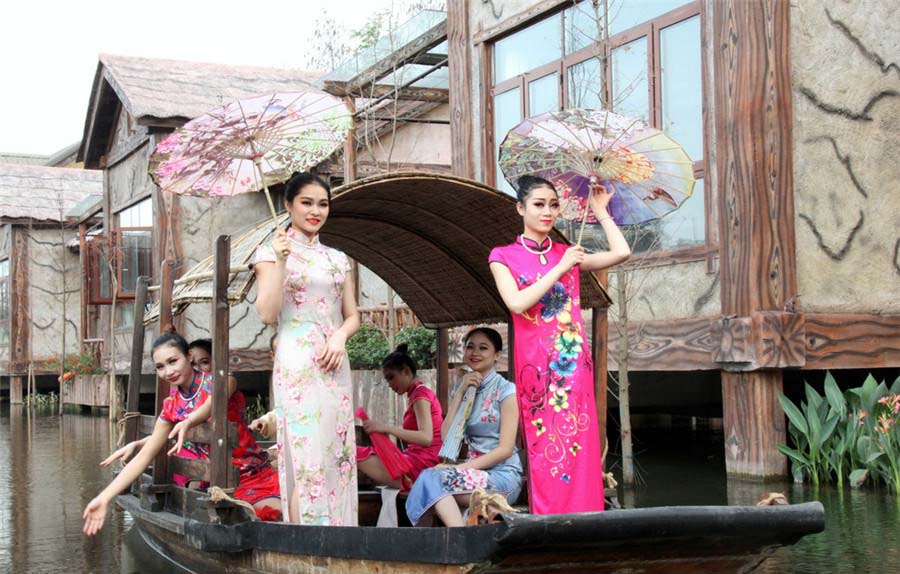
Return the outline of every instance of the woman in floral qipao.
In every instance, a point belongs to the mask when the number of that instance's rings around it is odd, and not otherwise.
[[[480,486],[489,492],[504,494],[510,503],[514,502],[520,493],[523,473],[515,443],[518,421],[518,414],[515,401],[515,386],[496,372],[495,365],[502,349],[502,339],[494,329],[476,327],[465,336],[464,360],[471,369],[454,393],[441,429],[441,435],[446,439],[466,389],[471,386],[477,388],[472,410],[467,420],[464,435],[468,448],[467,461],[457,465],[441,465],[423,470],[413,485],[406,502],[407,514],[414,525],[430,523],[432,509],[446,526],[464,526],[460,505],[468,506],[471,493]]]
[[[269,324],[277,322],[279,335],[274,363],[273,376],[281,497],[286,521],[304,524],[356,526],[357,522],[357,472],[350,372],[344,344],[360,327],[348,257],[319,243],[318,233],[328,216],[331,197],[329,186],[320,177],[306,173],[295,173],[285,186],[285,206],[291,217],[290,227],[278,231],[271,245],[261,246],[257,252],[255,270],[258,281],[257,309],[263,322]]]
[[[512,314],[515,339],[514,359],[516,388],[528,462],[528,489],[530,511],[536,514],[548,514],[603,510],[603,490],[600,443],[593,386],[593,366],[581,316],[579,271],[596,271],[618,264],[630,257],[630,248],[606,208],[612,195],[598,184],[592,195],[591,208],[606,234],[610,251],[586,254],[582,247],[553,244],[550,233],[560,213],[559,197],[552,183],[540,178],[524,176],[518,180],[517,209],[523,220],[524,232],[511,244],[493,249],[489,257],[490,267],[500,295]]]

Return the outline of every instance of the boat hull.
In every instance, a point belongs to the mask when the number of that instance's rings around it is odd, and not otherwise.
[[[131,513],[148,546],[188,572],[267,573],[440,573],[532,573],[537,572],[658,574],[699,572],[742,573],[750,572],[777,549],[824,528],[824,510],[818,502],[779,507],[672,507],[547,516],[508,515],[505,523],[461,528],[392,528],[303,526],[280,523],[251,522],[228,526],[195,521],[166,511],[154,512],[142,508],[136,496],[119,496],[119,504]]]

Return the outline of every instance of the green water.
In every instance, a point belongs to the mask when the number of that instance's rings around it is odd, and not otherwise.
[[[68,414],[61,418],[49,412],[29,415],[23,407],[0,405],[0,572],[20,574],[90,573],[145,574],[160,572],[159,567],[148,567],[143,559],[136,559],[123,543],[130,520],[124,512],[111,512],[101,534],[90,539],[81,534],[81,513],[84,506],[112,477],[110,470],[98,467],[96,463],[110,452],[112,429],[104,415]],[[780,550],[755,571],[764,574],[786,573],[817,574],[900,572],[900,506],[891,494],[871,490],[839,492],[831,488],[813,489],[788,483],[761,483],[726,480],[721,435],[711,431],[692,431],[687,429],[662,432],[635,430],[637,461],[644,485],[632,491],[620,491],[620,500],[627,506],[693,505],[700,504],[753,504],[764,491],[784,492],[792,502],[819,500],[826,506],[826,532],[803,539],[795,546]]]

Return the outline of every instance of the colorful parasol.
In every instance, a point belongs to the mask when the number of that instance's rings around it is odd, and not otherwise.
[[[631,119],[606,111],[570,109],[556,112],[549,112],[527,119],[509,131],[500,148],[499,164],[507,180],[514,186],[520,177],[527,174],[544,178],[555,184],[562,201],[562,217],[582,221],[582,233],[585,222],[597,223],[587,206],[592,191],[597,185],[614,194],[609,205],[610,214],[618,225],[634,225],[660,218],[676,209],[692,194],[694,186],[693,162],[681,146],[660,130],[648,127],[639,120]]]
[[[173,193],[209,197],[223,197],[264,190],[274,219],[276,212],[267,185],[286,181],[294,171],[305,171],[330,156],[345,140],[352,126],[352,115],[340,99],[320,91],[270,93],[236,101],[211,111],[192,120],[160,142],[150,160],[150,173],[160,188]]]
[[[385,433],[375,432],[369,435],[376,453],[393,480],[400,479],[404,487],[403,490],[407,490],[411,486],[409,476],[412,467],[395,443]],[[368,420],[368,416],[366,411],[363,407],[359,407],[355,412],[355,416],[364,422]]]

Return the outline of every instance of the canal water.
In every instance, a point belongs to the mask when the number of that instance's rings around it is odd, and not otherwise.
[[[59,418],[51,410],[30,413],[21,406],[0,405],[0,572],[20,574],[90,573],[95,574],[154,574],[165,570],[158,564],[148,565],[144,556],[134,556],[124,543],[130,523],[127,513],[111,512],[102,533],[91,539],[81,534],[81,513],[85,504],[112,478],[111,471],[96,464],[112,450],[112,429],[105,415],[69,414]],[[687,428],[663,431],[635,431],[639,476],[645,483],[633,491],[620,491],[620,500],[627,506],[719,504],[753,504],[764,491],[783,491],[792,502],[821,500],[826,509],[827,525],[824,533],[807,537],[793,547],[780,550],[755,571],[761,574],[826,574],[900,572],[900,503],[889,493],[870,490],[839,492],[828,487],[817,490],[788,483],[759,483],[726,480],[721,437],[715,430]],[[611,458],[610,466],[619,464]]]

